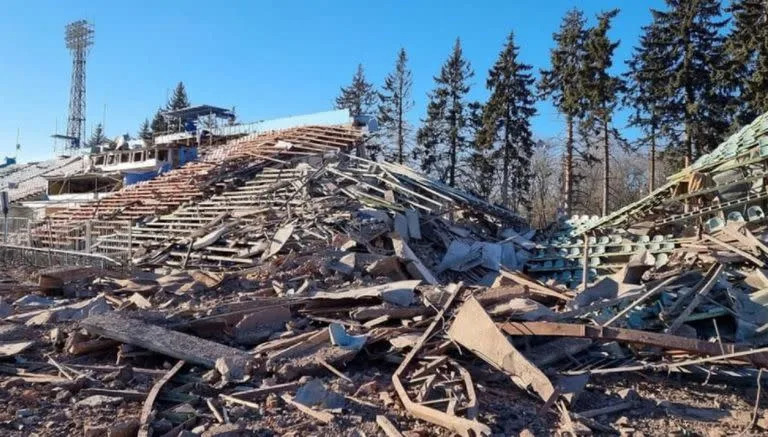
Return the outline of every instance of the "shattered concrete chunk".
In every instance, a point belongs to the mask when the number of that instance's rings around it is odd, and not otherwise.
[[[120,397],[109,396],[103,395],[92,395],[77,402],[76,405],[80,406],[91,407],[99,407],[106,406],[117,405],[123,402],[123,399]]]
[[[294,400],[307,406],[311,406],[320,405],[324,408],[328,409],[343,408],[346,403],[345,398],[341,395],[331,390],[328,390],[322,382],[318,379],[313,379],[299,388],[296,393]]]

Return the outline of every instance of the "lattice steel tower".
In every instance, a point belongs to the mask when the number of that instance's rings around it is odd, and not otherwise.
[[[93,37],[94,31],[93,26],[83,19],[66,25],[65,30],[65,40],[67,48],[71,51],[73,58],[73,66],[72,70],[67,135],[70,149],[76,149],[84,145],[86,105],[86,71],[85,67],[86,59],[89,49],[93,44]]]

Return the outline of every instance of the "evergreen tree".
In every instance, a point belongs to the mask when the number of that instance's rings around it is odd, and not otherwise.
[[[490,70],[486,85],[490,92],[488,103],[484,106],[482,127],[477,144],[484,149],[493,149],[498,141],[499,147],[497,154],[501,161],[501,201],[504,206],[518,210],[522,207],[528,208],[530,204],[529,194],[531,175],[530,161],[535,143],[531,130],[530,120],[536,113],[533,85],[535,81],[531,73],[532,67],[518,60],[519,47],[515,45],[513,33],[510,33],[497,61]]]
[[[539,88],[543,97],[552,97],[555,107],[566,117],[567,133],[563,176],[564,186],[563,194],[565,214],[570,215],[573,201],[573,190],[574,124],[582,114],[585,100],[584,91],[584,42],[586,33],[584,28],[585,22],[583,12],[577,9],[572,9],[565,16],[558,32],[552,35],[557,46],[551,50],[551,70],[541,70],[541,79],[539,83]]]
[[[86,144],[89,147],[95,147],[100,145],[109,141],[107,137],[106,137],[104,133],[102,124],[100,123],[96,125],[96,126]]]
[[[151,123],[151,130],[155,135],[160,134],[165,132],[169,130],[168,123],[162,115],[163,109],[159,107],[155,114]]]
[[[750,123],[754,118],[768,110],[768,4],[763,0],[734,0],[727,10],[732,14],[733,20],[732,29],[726,40],[726,50],[730,59],[729,78],[739,93],[736,123],[740,126]]]
[[[377,100],[377,95],[372,84],[366,81],[363,67],[360,63],[350,85],[346,87],[341,87],[340,94],[335,101],[337,109],[348,109],[353,117],[373,114]],[[376,160],[382,151],[379,135],[375,135],[367,136],[364,146],[368,158]]]
[[[379,122],[384,135],[393,142],[395,150],[392,154],[399,164],[403,164],[404,162],[408,136],[410,129],[405,116],[414,104],[411,94],[413,82],[412,74],[407,65],[407,57],[405,49],[401,48],[394,69],[385,79],[383,90],[378,94],[380,102],[379,108]]]
[[[607,34],[611,26],[611,20],[619,13],[618,8],[598,15],[598,24],[588,31],[585,42],[585,52],[584,73],[586,105],[584,128],[593,133],[602,137],[603,188],[601,213],[605,216],[609,211],[610,165],[610,145],[612,139],[620,142],[624,142],[617,130],[612,127],[613,114],[619,102],[619,96],[625,91],[625,83],[620,76],[612,75],[610,71],[613,63],[613,55],[620,42],[612,42]]]
[[[414,154],[419,160],[424,171],[435,174],[441,181],[446,182],[451,186],[456,186],[458,168],[463,155],[469,144],[467,132],[467,107],[466,96],[469,90],[468,81],[474,74],[469,63],[463,56],[460,41],[457,37],[452,53],[442,67],[439,75],[434,77],[435,87],[429,95],[430,100],[427,107],[427,116],[417,134],[417,146],[414,150]]]
[[[472,150],[467,159],[466,170],[463,175],[462,186],[467,190],[490,202],[498,179],[497,163],[500,150],[482,145],[483,135],[484,106],[477,102],[473,102],[468,105],[468,129],[469,135],[473,140],[469,147]]]
[[[152,138],[152,132],[150,126],[149,120],[145,119],[140,128],[137,134],[138,138],[144,140],[151,140]]]
[[[190,102],[188,98],[186,90],[183,82],[179,82],[174,90],[173,94],[168,104],[167,109],[170,110],[177,110],[186,108],[190,106]]]
[[[664,89],[671,80],[671,70],[661,55],[660,45],[656,43],[660,38],[658,25],[643,26],[643,33],[640,37],[639,45],[634,48],[632,58],[627,61],[628,71],[626,75],[628,87],[624,99],[625,105],[634,109],[629,116],[629,126],[640,128],[641,133],[635,141],[636,147],[647,147],[649,151],[649,192],[654,191],[656,176],[656,156],[662,135],[661,112],[664,106]]]
[[[185,87],[183,82],[179,82],[176,87],[166,107],[166,111],[173,111],[183,109],[191,106]],[[182,128],[178,119],[172,119],[167,121],[167,130],[174,132],[180,131]]]
[[[724,54],[724,38],[721,32],[728,21],[721,18],[719,0],[666,0],[667,10],[661,11],[652,9],[653,23],[659,30],[659,39],[653,43],[659,46],[662,64],[669,68],[669,81],[664,88],[664,104],[660,111],[661,121],[666,124],[682,128],[682,132],[670,132],[667,150],[679,156],[684,156],[686,165],[692,162],[694,158],[713,149],[721,140],[730,125],[728,110],[732,100],[722,76],[717,73],[727,71],[727,63]]]
[[[376,101],[377,96],[372,84],[366,81],[363,67],[360,63],[350,85],[346,87],[341,87],[340,94],[336,99],[336,109],[348,109],[353,117],[365,114],[372,114]]]
[[[150,124],[151,132],[148,137],[151,137],[151,133],[158,134],[170,131],[173,132],[180,130],[181,126],[179,126],[178,120],[167,120],[162,116],[162,112],[183,109],[191,106],[184,84],[180,81],[175,88],[172,95],[164,107],[160,107],[154,115]],[[140,137],[145,139],[141,132],[145,132],[142,125],[142,130],[139,135]]]

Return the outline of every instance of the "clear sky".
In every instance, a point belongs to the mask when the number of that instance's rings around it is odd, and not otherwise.
[[[378,85],[392,68],[399,47],[407,48],[414,77],[415,108],[409,116],[415,123],[422,117],[432,79],[450,52],[456,36],[461,38],[465,53],[475,71],[471,96],[481,100],[486,97],[485,78],[508,33],[514,30],[523,61],[539,69],[548,65],[552,37],[566,11],[574,6],[583,9],[594,24],[594,15],[604,9],[621,8],[610,36],[622,40],[616,54],[615,71],[622,71],[643,26],[650,21],[649,7],[663,8],[662,1],[576,0],[434,1],[176,1],[66,1],[4,0],[0,7],[0,154],[13,156],[18,128],[20,132],[20,161],[42,160],[52,155],[52,132],[65,132],[72,61],[63,41],[64,25],[81,17],[95,24],[95,42],[87,61],[87,109],[86,134],[105,117],[107,134],[111,137],[128,132],[134,135],[143,119],[151,116],[179,80],[185,83],[192,103],[235,107],[241,121],[253,121],[330,109],[340,86],[349,83],[358,63],[364,64],[368,78]],[[542,102],[533,129],[538,137],[560,136],[563,122],[548,102]]]

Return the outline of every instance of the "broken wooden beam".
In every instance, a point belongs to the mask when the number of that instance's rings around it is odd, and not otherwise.
[[[138,433],[138,437],[149,437],[150,433],[150,419],[154,403],[161,390],[166,383],[171,380],[176,373],[182,368],[185,363],[183,360],[180,360],[162,377],[154,384],[147,396],[141,412],[140,421],[140,428]]]
[[[90,333],[144,348],[151,351],[210,368],[215,367],[217,360],[222,358],[228,361],[231,367],[235,367],[242,373],[247,373],[251,358],[247,353],[231,347],[190,335],[170,330],[154,325],[115,312],[105,315],[92,316],[80,322],[81,326]]]
[[[64,266],[62,267],[53,267],[39,271],[39,283],[38,284],[40,288],[46,291],[61,289],[65,285],[70,282],[92,278],[98,274],[98,270],[92,267],[72,266]]]
[[[677,330],[693,312],[698,306],[702,298],[706,296],[712,289],[715,285],[724,269],[723,264],[716,264],[711,267],[705,276],[701,281],[699,286],[695,287],[692,293],[696,293],[688,305],[673,321],[666,330],[667,333],[674,334]],[[682,302],[686,299],[688,295],[678,298],[674,308],[678,307],[678,303]]]
[[[658,347],[670,350],[680,350],[701,355],[719,355],[723,353],[739,352],[749,350],[749,347],[728,343],[714,343],[691,338],[667,334],[622,328],[602,327],[579,324],[542,322],[507,322],[499,326],[506,334],[516,336],[548,336],[589,338],[604,341],[619,341]],[[768,354],[755,354],[744,358],[757,365],[764,366],[768,365]]]
[[[253,389],[230,393],[231,397],[246,400],[252,400],[261,398],[273,393],[278,393],[284,391],[290,391],[298,388],[305,383],[304,382],[296,381]]]
[[[300,411],[325,424],[328,424],[332,422],[334,418],[333,414],[326,411],[318,411],[311,408],[305,405],[295,401],[289,394],[285,393],[286,394],[281,395],[281,399],[290,405],[296,408]]]
[[[411,400],[400,378],[409,367],[424,345],[433,334],[438,324],[443,321],[443,316],[454,300],[463,285],[459,284],[451,284],[448,295],[442,307],[430,324],[397,368],[392,376],[392,381],[396,391],[405,409],[411,414],[416,417],[444,427],[464,437],[477,436],[486,436],[491,434],[491,429],[478,421],[452,415],[417,403]]]
[[[571,297],[545,286],[519,272],[512,272],[502,268],[499,272],[501,276],[511,280],[516,283],[528,287],[529,292],[544,296],[553,297],[565,301],[571,300]]]
[[[403,437],[402,434],[388,418],[382,415],[376,415],[376,421],[379,426],[387,437]]]

